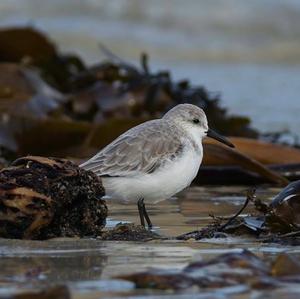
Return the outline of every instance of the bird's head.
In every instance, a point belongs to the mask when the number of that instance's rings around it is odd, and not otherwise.
[[[167,112],[163,117],[164,119],[169,120],[174,122],[196,138],[203,138],[207,136],[217,140],[227,145],[227,146],[234,147],[234,145],[226,138],[209,128],[207,118],[205,113],[202,109],[197,106],[190,104],[179,104]]]

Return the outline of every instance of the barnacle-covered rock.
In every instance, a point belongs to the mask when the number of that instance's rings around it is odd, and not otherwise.
[[[72,236],[97,235],[104,226],[107,214],[107,208],[104,200],[100,199],[104,194],[104,190],[100,178],[91,172],[83,170],[68,160],[33,156],[17,159],[10,167],[3,169],[0,173],[0,236],[8,238],[39,239],[45,239],[53,237]]]

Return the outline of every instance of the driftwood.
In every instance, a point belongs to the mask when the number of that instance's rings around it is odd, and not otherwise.
[[[104,191],[101,181],[96,175],[89,171],[85,171],[68,160],[29,156],[16,160],[10,167],[3,169],[0,173],[0,236],[8,238],[37,239],[45,239],[53,237],[94,235],[98,234],[104,226],[107,214],[107,208],[105,202],[100,198],[104,195]]]
[[[282,186],[286,186],[285,179],[291,181],[298,180],[299,176],[300,164],[279,164],[277,165],[264,166],[263,165],[264,169],[270,170],[275,174],[280,176],[279,180],[275,177],[274,181],[268,176],[261,176],[254,170],[251,171],[241,167],[240,165],[226,166],[228,165],[212,166],[201,166],[197,176],[194,183],[204,185],[246,185],[250,186],[264,184],[272,184]],[[281,185],[281,178],[284,178]]]
[[[278,164],[293,164],[300,163],[300,151],[299,149],[288,146],[266,142],[258,140],[248,138],[234,137],[230,137],[231,142],[235,145],[235,149],[245,155],[265,165]],[[225,158],[220,159],[213,154],[207,153],[204,157],[204,164],[212,166],[213,165],[235,165],[237,161],[233,158],[229,157],[224,154]],[[209,139],[205,139],[204,144],[220,144],[213,140]]]
[[[204,145],[204,155],[205,159],[204,164],[208,164],[210,160],[211,161],[218,161],[219,165],[237,165],[245,170],[253,172],[259,175],[263,178],[270,182],[283,186],[287,185],[289,181],[282,176],[264,166],[263,164],[252,158],[235,149],[228,148],[222,145],[210,142],[211,141],[206,141]]]

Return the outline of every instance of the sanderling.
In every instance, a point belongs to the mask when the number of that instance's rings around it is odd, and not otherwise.
[[[141,225],[145,226],[145,219],[149,228],[153,226],[146,210],[144,202],[156,202],[169,198],[190,185],[197,173],[203,158],[202,140],[206,135],[234,148],[232,143],[209,128],[206,116],[202,109],[192,104],[179,104],[169,111],[160,119],[150,120],[128,130],[90,159],[81,165],[84,169],[93,171],[102,178],[104,187],[107,195],[125,202],[137,202],[140,217]]]

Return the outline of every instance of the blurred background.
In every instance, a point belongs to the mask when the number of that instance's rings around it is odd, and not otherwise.
[[[289,181],[300,179],[300,0],[0,0],[0,169],[19,157],[30,155],[66,158],[78,164],[93,155],[123,132],[144,121],[158,117],[177,104],[188,101],[203,108],[208,116],[210,127],[227,136],[236,145],[236,151],[213,142],[207,138],[204,142],[204,159],[193,187],[173,198],[150,206],[151,219],[163,236],[176,236],[209,225],[202,236],[223,237],[215,241],[193,242],[193,232],[185,243],[164,240],[162,244],[156,241],[145,244],[132,242],[94,242],[85,238],[82,244],[77,237],[73,241],[60,238],[47,243],[16,243],[9,240],[1,243],[0,295],[17,290],[16,298],[31,298],[30,294],[22,296],[20,290],[34,288],[44,282],[50,285],[67,283],[76,298],[103,298],[102,290],[107,291],[105,298],[120,296],[159,298],[160,293],[133,289],[114,279],[111,285],[108,279],[149,267],[182,269],[192,260],[204,261],[228,250],[233,253],[227,260],[236,261],[235,251],[249,248],[271,262],[281,251],[295,256],[280,256],[269,270],[258,260],[244,252],[247,262],[258,273],[256,278],[245,282],[239,280],[234,287],[231,278],[222,270],[225,283],[212,272],[207,281],[221,287],[215,298],[246,298],[251,288],[256,288],[249,298],[271,298],[266,291],[282,278],[280,286],[291,280],[289,265],[295,263],[294,275],[299,274],[299,248],[285,245],[299,245],[296,235],[287,233],[299,225],[299,184],[284,191],[275,201],[275,209],[285,217],[270,221],[272,217],[246,217],[237,224],[230,220],[232,237],[224,239],[224,225],[217,234],[210,233],[215,224],[233,214],[244,204],[247,186],[258,186],[257,199],[267,202],[280,191],[275,186],[286,186]],[[49,229],[49,236],[54,237],[57,231],[66,236],[74,236],[79,226],[85,234],[98,231],[98,218],[93,219],[99,210],[89,198],[97,199],[92,188],[99,185],[86,180],[90,175],[74,175],[76,169],[47,159],[30,157],[17,160],[9,170],[1,170],[0,187],[0,235],[7,230],[27,237],[39,230],[43,233]],[[107,226],[112,227],[121,221],[137,222],[136,204],[121,205],[107,200],[109,215]],[[280,288],[274,290],[283,298],[290,294],[295,299],[298,291],[293,283],[287,292]],[[214,298],[213,288],[201,289],[201,298]],[[265,228],[266,224],[276,227],[276,235],[272,235]],[[123,239],[128,233],[122,228],[115,233]],[[277,234],[280,222],[285,233],[281,238]],[[261,239],[276,245],[259,242],[258,235],[263,231]],[[197,298],[197,288],[193,287],[191,297]],[[190,298],[181,290],[178,298]],[[294,148],[280,144],[285,142],[298,147]],[[264,276],[268,272],[276,273],[275,277]],[[171,295],[169,288],[164,294],[170,299]],[[52,297],[43,291],[44,298]],[[228,280],[232,287],[225,287]],[[82,207],[94,207],[90,211]],[[267,136],[266,132],[277,132]],[[184,280],[182,285],[190,285]]]
[[[54,0],[50,1],[30,0],[0,0],[0,26],[30,25],[46,33],[62,51],[77,53],[88,65],[99,61],[104,57],[99,48],[99,42],[103,43],[116,54],[128,61],[136,64],[142,51],[149,53],[151,70],[168,69],[175,80],[187,78],[193,83],[204,85],[209,91],[221,94],[222,105],[228,108],[229,112],[251,117],[252,126],[262,132],[289,130],[299,136],[300,118],[299,92],[300,87],[300,2],[296,0],[253,0],[249,1],[231,0],[211,0],[205,1],[193,0],[183,1],[177,0],[169,1],[151,0],[112,0],[108,1],[90,0]]]

